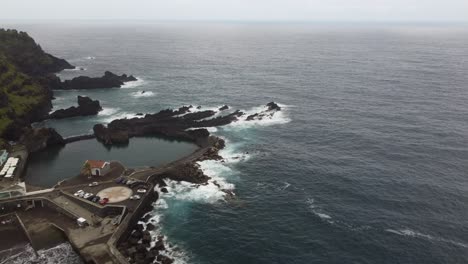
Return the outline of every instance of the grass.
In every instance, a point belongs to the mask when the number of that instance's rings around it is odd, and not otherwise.
[[[19,118],[23,117],[32,111],[42,103],[47,95],[43,87],[33,81],[26,75],[17,71],[15,67],[10,63],[8,62],[6,58],[0,55],[0,68],[3,67],[3,71],[0,71],[0,93],[7,96],[6,97],[8,101],[6,105],[0,106],[0,135],[2,135],[6,128],[13,122],[15,117]]]

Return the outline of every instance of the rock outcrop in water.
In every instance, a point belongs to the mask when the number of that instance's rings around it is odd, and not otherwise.
[[[275,114],[274,113],[281,110],[281,107],[277,104],[273,102],[271,102],[266,105],[267,109],[258,113],[257,113],[247,116],[247,121],[262,120],[262,119],[271,117]]]
[[[138,80],[132,75],[128,76],[126,74],[120,75],[120,76],[108,71],[101,77],[94,77],[82,76],[76,77],[70,80],[66,80],[61,83],[55,89],[61,90],[84,89],[90,89],[111,88],[118,88],[122,86],[126,82],[134,81]]]
[[[246,114],[238,110],[222,116],[212,117],[218,112],[210,110],[190,112],[191,106],[184,106],[175,110],[169,109],[163,110],[155,114],[146,114],[143,118],[121,119],[114,120],[106,127],[99,123],[92,128],[98,140],[109,145],[116,143],[128,142],[128,138],[138,136],[157,136],[175,140],[183,140],[193,142],[199,144],[210,135],[206,128],[227,125],[238,120]],[[261,119],[268,116],[273,116],[276,111],[279,111],[279,107],[274,103],[269,103],[264,111],[248,116],[246,120],[254,120]]]
[[[92,100],[91,98],[84,96],[78,96],[77,99],[78,103],[78,107],[73,106],[69,108],[65,109],[60,109],[56,111],[49,115],[49,118],[54,119],[60,119],[72,117],[83,116],[96,115],[102,108],[98,100]]]

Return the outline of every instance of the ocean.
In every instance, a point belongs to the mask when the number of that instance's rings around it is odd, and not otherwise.
[[[27,31],[47,51],[83,69],[60,72],[59,76],[65,80],[80,75],[100,76],[107,70],[135,75],[139,80],[120,89],[55,92],[54,109],[76,105],[76,95],[86,95],[101,101],[104,111],[97,116],[45,122],[65,136],[89,133],[95,123],[106,123],[115,118],[132,117],[138,112],[153,113],[162,109],[190,105],[214,108],[226,104],[235,109],[254,111],[272,100],[279,103],[284,110],[273,118],[253,123],[240,122],[210,130],[227,140],[227,148],[221,152],[227,162],[204,161],[201,168],[224,188],[234,190],[236,197],[227,199],[214,183],[200,188],[169,182],[169,191],[155,205],[151,220],[160,226],[153,235],[163,234],[170,245],[169,253],[179,263],[295,263],[299,264],[320,263],[468,263],[468,28],[461,25],[419,25],[387,24],[371,25],[247,23],[67,23],[3,25]],[[142,152],[127,151],[118,155],[124,164],[134,158],[135,153],[157,153],[163,149],[172,149],[171,144],[158,148],[139,142]]]

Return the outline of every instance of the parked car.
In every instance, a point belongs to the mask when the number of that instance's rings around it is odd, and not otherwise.
[[[94,195],[92,194],[94,193],[87,193],[85,194],[84,194],[83,198],[86,199]]]
[[[93,182],[88,185],[90,187],[97,186],[100,184],[97,182]]]
[[[139,200],[141,198],[140,195],[132,195],[131,197],[130,195],[130,200]]]
[[[99,196],[95,196],[91,201],[96,203],[100,201],[100,197]]]
[[[107,198],[102,198],[104,199],[100,200],[99,204],[102,205],[104,205],[108,203],[109,201],[109,199]]]
[[[126,183],[126,185],[131,185],[137,181],[133,180],[128,180]]]
[[[83,198],[86,193],[84,191],[80,193],[79,193],[78,197]]]
[[[145,189],[139,189],[138,188],[137,193],[145,193],[148,191]]]
[[[128,181],[129,180],[124,178],[121,182],[121,184],[126,184]]]
[[[74,196],[78,196],[83,193],[85,192],[82,190],[77,191],[75,194],[74,192]]]
[[[120,182],[125,178],[121,177],[118,177],[115,181],[115,183],[120,184],[118,183],[122,183]]]
[[[90,197],[86,198],[87,200],[92,201],[95,197],[95,195],[91,195],[93,196],[88,196]]]

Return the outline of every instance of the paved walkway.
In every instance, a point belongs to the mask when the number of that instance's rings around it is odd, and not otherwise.
[[[61,195],[57,197],[52,200],[62,207],[69,211],[74,213],[74,214],[79,216],[85,218],[90,225],[93,225],[94,221],[93,220],[92,222],[93,218],[97,220],[101,218],[95,215],[91,212],[82,207],[76,203],[72,201],[63,195]]]

